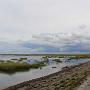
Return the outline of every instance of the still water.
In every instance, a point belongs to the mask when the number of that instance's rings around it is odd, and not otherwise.
[[[63,69],[62,68],[66,66],[77,65],[81,63],[87,62],[90,61],[89,59],[82,59],[78,60],[74,59],[69,61],[64,61],[66,60],[62,59],[63,62],[62,63],[50,62],[49,63],[47,66],[43,67],[41,68],[43,69],[38,68],[40,69],[32,69],[28,71],[24,72],[19,72],[9,75],[11,74],[0,73],[0,90],[1,90],[9,86],[11,86],[22,82],[30,80],[41,77],[54,73],[59,71]],[[9,59],[7,60],[14,58],[12,59],[17,58],[27,57],[29,59],[30,58],[34,59],[38,59],[38,60],[42,58],[42,56],[31,56],[33,57],[29,56],[16,56],[10,55],[12,56],[8,55],[6,56],[0,56],[0,60],[5,60]],[[57,68],[52,68],[52,67],[56,67]]]

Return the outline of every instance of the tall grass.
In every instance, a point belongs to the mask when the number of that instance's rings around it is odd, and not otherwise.
[[[0,72],[8,72],[6,73],[11,72],[24,71],[26,71],[33,68],[38,68],[46,65],[45,64],[44,62],[38,62],[34,64],[30,64],[22,63],[8,62],[5,63],[0,63]]]

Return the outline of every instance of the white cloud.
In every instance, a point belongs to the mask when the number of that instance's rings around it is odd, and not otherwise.
[[[89,43],[90,39],[90,34],[88,33],[84,33],[86,32],[80,33],[81,32],[77,33],[65,33],[51,34],[39,34],[35,35],[32,37],[34,42],[41,41],[44,42],[56,44],[60,44],[60,45],[64,44],[68,44],[69,46],[69,44],[78,43]],[[36,40],[37,41],[35,41],[35,40]]]
[[[40,34],[33,37],[34,39],[34,43],[36,43],[40,44],[40,43],[51,46],[51,47],[55,47],[59,49],[61,50],[59,51],[64,51],[68,49],[69,47],[69,50],[71,46],[71,48],[74,47],[72,48],[77,48],[83,51],[83,49],[90,51],[90,34],[85,32],[82,33],[78,32],[80,33],[68,33],[54,34],[44,34],[46,35]]]
[[[83,30],[90,31],[85,29],[87,27],[85,26],[90,26],[90,9],[89,11],[90,5],[89,6],[90,1],[88,0],[74,0],[76,1],[68,0],[49,0],[0,0],[0,36],[8,38],[13,40],[17,40],[23,38],[21,37],[25,37],[22,39],[28,40],[29,37],[30,39],[32,34],[45,33],[59,33],[63,31],[66,32],[71,32],[79,25],[80,25],[79,27]],[[77,30],[76,30],[77,32],[79,31]],[[84,24],[86,25],[83,25]]]

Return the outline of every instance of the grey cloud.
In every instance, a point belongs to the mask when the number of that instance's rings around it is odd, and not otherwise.
[[[87,25],[83,24],[79,26],[78,26],[81,30],[82,28],[82,30],[87,28]]]
[[[46,34],[38,34],[33,36],[31,40],[27,41],[23,41],[11,43],[4,42],[0,42],[1,46],[0,45],[0,50],[4,50],[5,53],[6,50],[13,53],[57,53],[55,52],[60,53],[66,53],[66,52],[70,53],[81,52],[81,53],[86,52],[90,52],[90,35],[86,33],[64,33],[64,34],[62,33],[58,34],[60,33],[56,34],[58,33],[54,34],[49,34],[50,33]]]
[[[70,47],[74,46],[78,46],[79,45],[80,46],[81,44],[82,48],[84,48],[89,47],[90,43],[90,35],[86,33],[81,34],[83,33],[72,33],[68,34],[60,34],[56,35],[58,34],[54,34],[50,35],[52,34],[48,35],[43,36],[45,35],[41,36],[43,35],[35,35],[39,37],[39,41],[42,40],[40,41],[44,43],[45,41],[47,45],[48,44],[52,46],[53,47],[63,48],[67,48],[69,46]],[[36,38],[33,37],[34,39],[38,41],[38,38],[34,37]],[[48,41],[47,39],[48,37]]]

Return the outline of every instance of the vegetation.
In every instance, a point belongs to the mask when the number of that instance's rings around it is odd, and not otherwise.
[[[38,62],[34,64],[30,64],[22,63],[18,63],[7,61],[9,62],[4,63],[0,63],[0,72],[11,73],[17,72],[20,71],[26,71],[33,68],[37,68],[47,65],[43,62]]]
[[[18,60],[27,60],[27,58],[21,58]]]
[[[19,60],[20,61],[27,60],[27,58],[20,58],[18,59],[10,59],[13,60]]]
[[[90,54],[46,54],[42,57],[44,58],[69,58],[73,59],[73,58],[77,59],[84,58],[90,58]],[[42,56],[42,54],[40,55]]]
[[[34,64],[30,64],[22,63],[23,60],[27,60],[27,58],[25,57],[26,58],[13,59],[6,61],[0,60],[0,71],[5,72],[13,72],[20,71],[24,71],[28,70],[32,68],[38,68],[42,66],[43,66],[47,65],[45,63],[45,61],[48,62],[48,58],[68,58],[73,59],[73,58],[77,59],[84,58],[90,58],[90,54],[20,54],[21,57],[21,55],[23,56],[27,55],[26,56],[31,56],[29,55],[34,56],[42,56],[42,57],[44,60],[44,62],[38,62]],[[53,60],[56,61],[58,63],[59,62],[63,62],[58,59]],[[18,54],[13,54],[16,55],[20,55]],[[10,55],[12,55],[11,53]]]
[[[55,59],[52,61],[58,62],[56,63],[61,63],[63,62],[59,59]]]
[[[17,59],[10,59],[13,60],[19,60]]]
[[[4,61],[5,60],[0,60],[0,63],[3,63]]]

